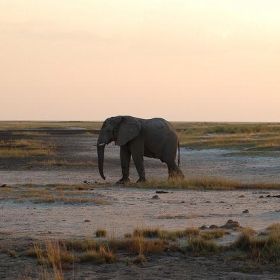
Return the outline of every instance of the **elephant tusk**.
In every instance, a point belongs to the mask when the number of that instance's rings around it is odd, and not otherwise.
[[[104,143],[102,143],[97,146],[103,146],[107,144]]]

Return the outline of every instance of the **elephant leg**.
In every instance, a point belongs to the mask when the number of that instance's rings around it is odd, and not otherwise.
[[[144,159],[143,157],[144,153],[144,146],[143,142],[141,138],[136,138],[135,140],[131,141],[130,146],[130,148],[133,160],[134,163],[139,176],[139,178],[137,182],[145,182],[146,180],[145,176]]]
[[[143,156],[138,154],[133,154],[132,152],[132,157],[136,168],[139,176],[139,180],[138,178],[137,182],[144,182],[146,181],[145,174],[144,161]]]
[[[168,167],[169,178],[178,178],[183,179],[184,177],[183,173],[182,172],[175,162],[176,161],[171,161],[173,162],[166,162],[166,163]]]
[[[126,183],[130,181],[129,176],[129,170],[130,166],[131,154],[129,148],[126,146],[121,146],[120,149],[120,157],[122,173],[122,178],[116,183],[121,184],[122,184]]]

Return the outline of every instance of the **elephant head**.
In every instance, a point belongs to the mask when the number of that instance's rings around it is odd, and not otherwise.
[[[137,119],[129,116],[118,116],[116,117],[112,117],[105,120],[101,128],[97,143],[98,162],[99,172],[101,177],[105,180],[105,177],[103,172],[104,156],[105,145],[110,144],[113,140],[118,146],[122,146],[133,139],[138,136],[141,130],[140,124]]]

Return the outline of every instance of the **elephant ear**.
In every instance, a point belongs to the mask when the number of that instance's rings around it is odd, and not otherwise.
[[[119,126],[118,132],[117,135],[117,145],[121,146],[125,145],[128,141],[130,141],[140,134],[141,128],[140,124],[137,119],[134,118],[129,116],[125,116],[127,117],[123,117],[123,119]]]

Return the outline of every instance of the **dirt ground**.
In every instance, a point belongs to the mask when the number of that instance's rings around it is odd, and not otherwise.
[[[101,195],[114,202],[109,206],[98,207],[93,205],[71,206],[61,205],[57,207],[52,205],[25,203],[16,203],[4,200],[0,191],[0,279],[48,279],[46,268],[38,265],[35,259],[26,257],[23,253],[32,243],[47,237],[85,237],[92,233],[95,226],[111,227],[120,234],[141,225],[149,226],[154,225],[169,229],[175,229],[179,227],[209,225],[213,223],[223,224],[229,219],[235,219],[247,226],[261,229],[278,220],[280,213],[277,199],[259,200],[260,194],[252,191],[238,192],[200,192],[196,191],[170,192],[167,196],[161,195],[159,200],[150,200],[155,191],[130,189],[113,185],[121,176],[118,146],[108,145],[105,151],[105,163],[104,172],[110,187],[93,190],[94,195]],[[97,265],[86,263],[76,263],[68,270],[63,271],[65,279],[234,279],[280,279],[280,266],[254,264],[249,260],[234,260],[225,255],[196,256],[189,254],[167,252],[158,256],[148,256],[148,261],[142,265],[121,263]],[[0,131],[0,141],[24,137],[40,139],[57,147],[56,161],[62,161],[73,164],[61,165],[43,165],[42,161],[49,161],[51,157],[12,159],[0,159],[0,184],[15,187],[23,187],[30,183],[38,185],[55,184],[79,184],[88,183],[94,186],[105,181],[100,178],[96,164],[96,135],[79,131],[44,131],[44,133],[24,135]],[[279,167],[280,161],[279,157],[241,156],[232,155],[232,151],[214,150],[200,151],[181,149],[181,167],[186,177],[218,177],[245,182],[267,182],[280,183]],[[147,179],[160,179],[168,177],[165,165],[155,159],[145,159]],[[131,180],[135,182],[138,178],[133,163],[131,169]],[[48,219],[54,211],[61,217],[61,221]],[[242,213],[246,208],[250,210],[249,214]],[[171,214],[172,219],[161,219]],[[115,222],[120,215],[125,218]],[[85,226],[85,219],[92,221]],[[16,258],[10,253],[16,251]],[[141,218],[136,222],[136,216]],[[190,215],[196,218],[189,219]]]

